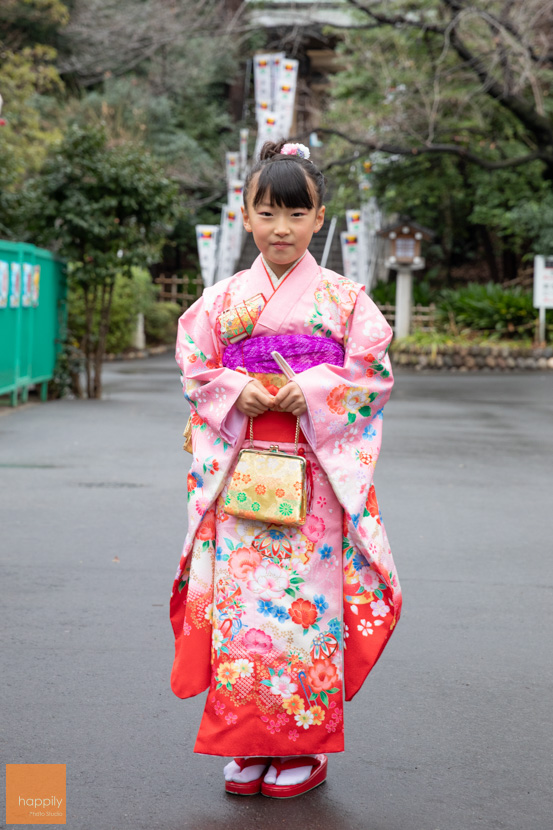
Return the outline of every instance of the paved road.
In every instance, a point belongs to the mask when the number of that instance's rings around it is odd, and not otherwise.
[[[322,788],[290,802],[231,798],[223,793],[220,759],[191,753],[203,700],[180,701],[168,690],[173,647],[168,618],[168,595],[185,533],[185,480],[189,458],[180,450],[185,414],[177,372],[170,356],[113,365],[107,371],[104,401],[65,401],[34,405],[0,415],[0,459],[4,630],[2,678],[4,682],[3,760],[12,763],[67,763],[70,830],[276,830],[302,827],[318,830],[551,830],[551,729],[553,544],[552,539],[553,377],[547,374],[460,376],[399,375],[385,421],[385,441],[375,481],[406,595],[403,618],[381,662],[346,712],[346,754],[331,757],[329,780]]]

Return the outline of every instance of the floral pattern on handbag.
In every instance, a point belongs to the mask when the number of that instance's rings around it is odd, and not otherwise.
[[[299,417],[296,426],[295,455],[279,452],[277,445],[268,450],[256,450],[253,446],[253,419],[250,418],[250,437],[251,449],[241,449],[235,470],[228,488],[224,509],[226,513],[237,517],[290,526],[300,526],[305,523],[307,508],[306,479],[306,459],[298,454]]]

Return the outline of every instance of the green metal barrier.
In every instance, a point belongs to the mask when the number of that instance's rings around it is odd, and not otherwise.
[[[50,252],[30,244],[16,243],[0,240],[0,396],[9,394],[11,405],[15,406],[20,395],[22,401],[27,401],[29,386],[41,385],[41,399],[46,401],[48,381],[52,378],[57,354],[65,337],[66,321],[66,273],[64,263]]]

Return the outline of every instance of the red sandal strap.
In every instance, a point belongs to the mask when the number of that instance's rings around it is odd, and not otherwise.
[[[314,768],[320,767],[322,763],[320,759],[309,756],[298,756],[286,761],[280,761],[274,758],[271,763],[275,768],[278,775],[284,770],[295,769],[306,766],[310,766]]]
[[[234,758],[235,763],[240,767],[240,771],[246,768],[256,765],[262,765],[267,766],[271,761],[271,759],[266,757],[253,757],[249,758]]]

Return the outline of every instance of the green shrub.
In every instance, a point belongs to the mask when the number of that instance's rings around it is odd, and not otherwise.
[[[532,336],[537,313],[533,306],[532,293],[519,287],[506,290],[497,284],[490,282],[485,285],[473,283],[458,289],[445,289],[441,292],[437,305],[437,320],[439,327],[445,330],[466,329],[487,333],[494,336],[518,338]]]
[[[167,344],[172,343],[176,339],[177,325],[178,319],[182,313],[182,309],[178,304],[170,302],[157,302],[150,305],[145,312],[145,330],[147,342],[152,343]]]
[[[159,303],[157,299],[159,287],[153,284],[149,272],[145,269],[133,267],[131,277],[116,275],[106,349],[107,353],[118,354],[131,348],[136,326],[137,316],[140,312],[144,313],[146,337],[156,343],[172,342],[176,331],[176,321],[181,311],[179,307],[171,303]],[[85,310],[82,292],[75,286],[70,286],[68,301],[68,326],[78,346],[81,346],[85,331]],[[99,309],[95,311],[94,337],[98,336]]]
[[[371,290],[370,294],[372,299],[379,305],[395,305],[396,289],[396,281],[392,279],[387,282],[381,281],[377,282]],[[431,286],[427,280],[417,280],[417,276],[415,271],[413,282],[413,304],[427,306],[436,301],[437,293]]]

